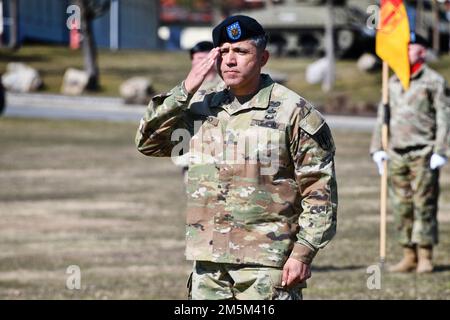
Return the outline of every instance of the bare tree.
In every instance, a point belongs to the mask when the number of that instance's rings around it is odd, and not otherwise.
[[[89,78],[87,88],[89,90],[98,90],[100,83],[99,70],[97,62],[97,51],[96,44],[92,29],[92,21],[109,10],[110,1],[106,0],[99,1],[91,0],[74,0],[74,4],[80,7],[81,21],[82,48],[84,59],[84,66]]]
[[[433,22],[432,32],[433,38],[432,45],[433,49],[436,54],[439,54],[440,50],[440,40],[439,27],[440,21],[439,10],[439,6],[436,0],[432,0],[431,2],[432,6]]]
[[[19,48],[18,33],[18,0],[11,0],[9,4],[10,18],[10,31],[9,38],[10,36],[9,45],[10,48],[15,50]]]
[[[0,72],[0,116],[1,116],[5,108],[5,90],[2,83],[1,78],[2,74]]]
[[[326,74],[322,86],[322,90],[325,92],[329,92],[333,89],[335,78],[335,57],[334,52],[335,50],[333,32],[334,28],[333,13],[333,0],[327,0],[326,7],[327,5],[327,14],[328,16],[326,21],[325,30],[325,39],[326,57],[328,62],[328,66]]]

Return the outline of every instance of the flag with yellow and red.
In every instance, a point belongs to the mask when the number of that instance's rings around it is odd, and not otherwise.
[[[402,0],[381,0],[381,7],[376,37],[376,53],[382,60],[386,62],[399,78],[405,90],[409,88],[410,72],[410,68],[408,54],[408,44],[410,40],[410,31],[407,12]]]

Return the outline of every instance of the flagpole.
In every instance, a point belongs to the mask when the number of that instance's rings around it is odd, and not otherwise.
[[[386,234],[387,200],[387,172],[388,170],[387,161],[383,161],[383,173],[381,177],[380,211],[380,263],[383,268],[386,256]],[[389,74],[389,68],[387,62],[383,61],[382,78],[382,102],[384,110],[384,117],[382,127],[382,147],[384,151],[387,151],[388,143],[388,134],[389,112],[388,82]]]
[[[408,56],[408,45],[410,41],[410,30],[407,10],[404,5],[402,0],[381,0],[380,4],[379,19],[380,23],[377,27],[376,42],[376,53],[383,61],[382,86],[382,106],[384,113],[381,136],[382,148],[387,153],[389,143],[388,138],[390,112],[388,88],[389,74],[389,68],[391,68],[399,79],[405,91],[409,88],[410,72],[410,68]],[[388,166],[387,161],[383,161],[383,173],[381,177],[380,210],[380,264],[383,268],[386,258],[386,241],[388,178]]]

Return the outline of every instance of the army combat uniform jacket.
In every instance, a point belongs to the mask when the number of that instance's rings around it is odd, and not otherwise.
[[[407,152],[410,150],[417,150],[427,147],[432,148],[435,153],[445,156],[449,153],[450,131],[450,100],[448,96],[445,79],[436,72],[424,65],[416,73],[412,75],[409,89],[405,92],[397,76],[392,76],[389,81],[389,98],[390,116],[389,149],[394,151]],[[382,149],[381,142],[381,128],[384,117],[383,107],[380,105],[378,112],[378,117],[372,140],[370,151],[372,153]]]
[[[183,83],[166,94],[155,96],[149,105],[136,135],[136,144],[139,151],[149,156],[168,156],[179,154],[180,141],[188,135],[190,158],[187,192],[186,259],[239,264],[255,264],[267,266],[282,267],[289,256],[309,264],[318,250],[326,245],[336,233],[337,193],[334,165],[335,148],[330,131],[323,118],[306,100],[284,87],[276,83],[267,75],[262,75],[260,89],[250,101],[241,105],[236,103],[228,90],[197,92],[194,98],[185,91]]]

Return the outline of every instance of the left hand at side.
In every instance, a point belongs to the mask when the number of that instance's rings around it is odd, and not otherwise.
[[[289,258],[286,262],[283,268],[282,285],[283,287],[286,286],[290,287],[306,280],[311,277],[310,265],[307,264],[293,258]]]

